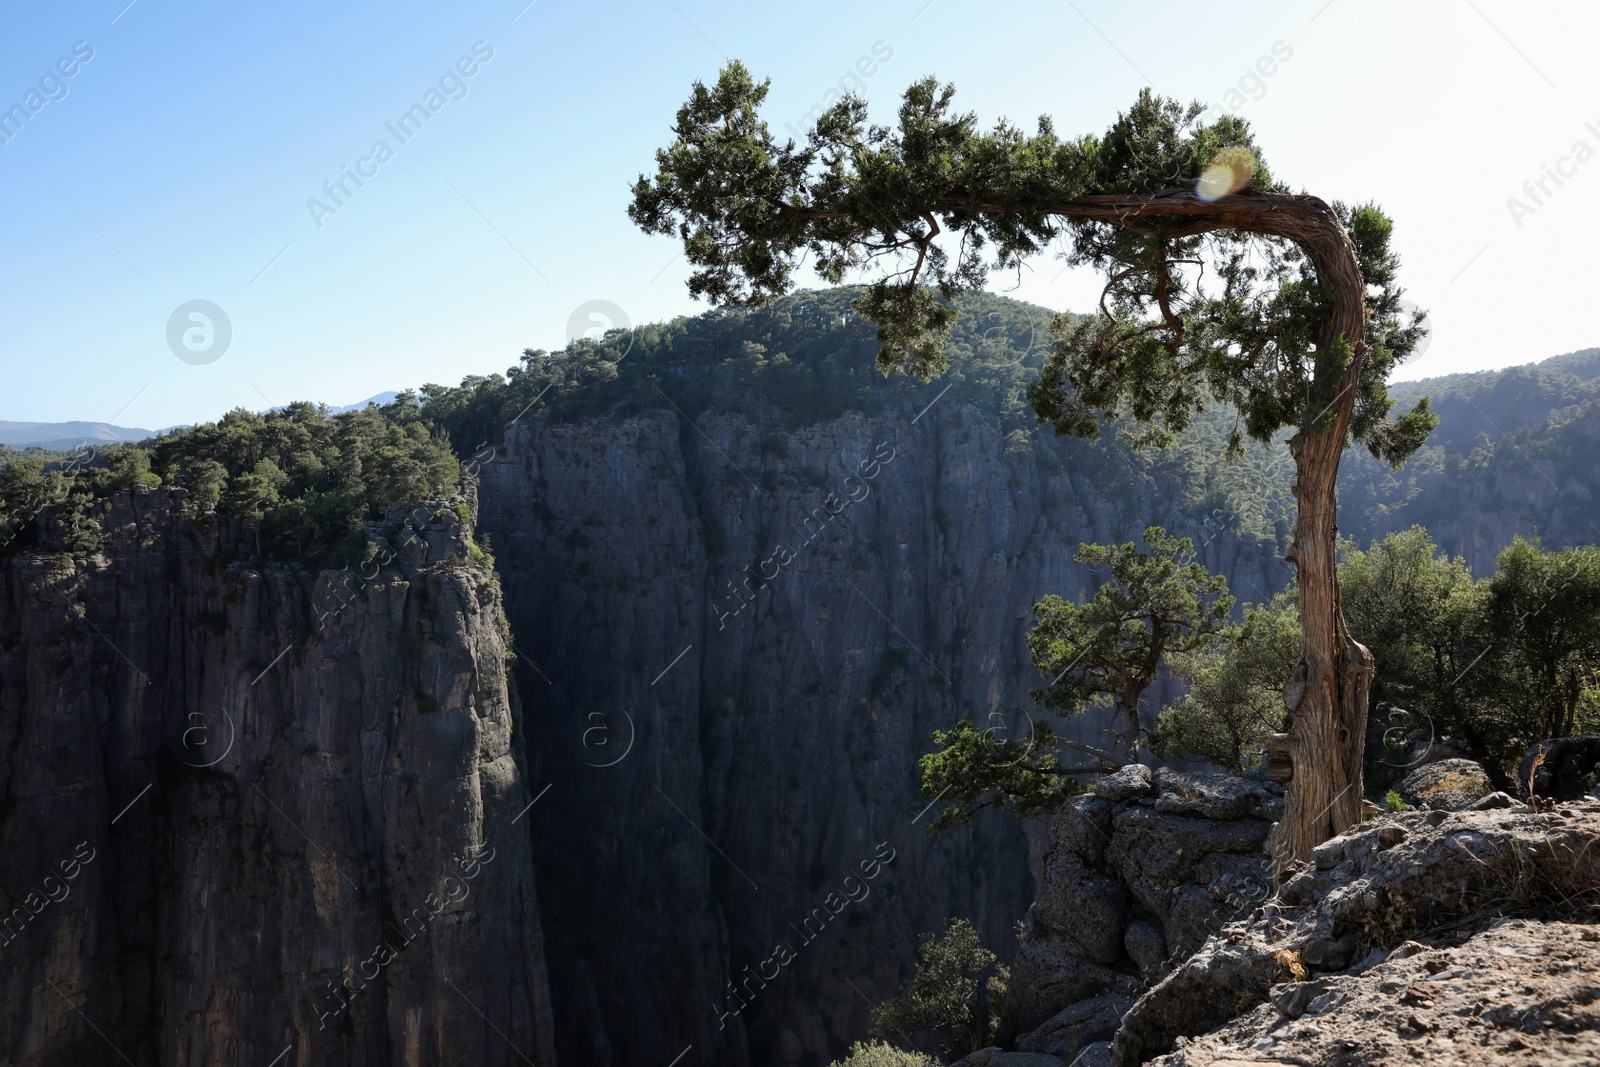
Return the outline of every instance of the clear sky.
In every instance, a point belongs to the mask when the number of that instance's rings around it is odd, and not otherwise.
[[[798,5],[703,0],[382,2],[99,0],[7,7],[0,37],[0,108],[22,107],[0,131],[0,199],[7,215],[0,273],[0,419],[109,421],[156,428],[305,399],[347,404],[380,391],[504,370],[525,347],[559,347],[580,304],[606,299],[638,323],[703,310],[686,295],[675,242],[638,233],[624,215],[630,182],[649,165],[693,79],[709,79],[733,56],[773,81],[769,119],[781,131],[853,72],[876,118],[888,120],[906,83],[929,72],[956,83],[963,107],[1028,125],[1046,111],[1065,135],[1102,130],[1142,87],[1235,109],[1253,122],[1274,175],[1330,199],[1379,201],[1395,218],[1406,287],[1436,322],[1431,347],[1402,371],[1409,377],[1510,365],[1600,343],[1591,308],[1600,153],[1600,6],[1487,0],[1298,0],[1169,3],[825,0]],[[194,299],[221,307],[233,334],[220,359],[183,361],[168,344],[168,319]],[[1056,309],[1087,309],[1091,282],[1040,258],[1012,292]],[[404,142],[387,128],[432,89],[438,109]],[[180,317],[178,336],[204,348],[203,321]],[[323,186],[344,179],[337,203]],[[337,212],[312,212],[314,196]]]

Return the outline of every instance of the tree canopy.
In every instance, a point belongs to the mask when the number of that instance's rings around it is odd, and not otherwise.
[[[677,236],[692,267],[690,291],[721,305],[759,304],[786,292],[803,255],[832,283],[869,265],[879,273],[855,306],[878,325],[878,367],[927,377],[941,370],[957,293],[978,288],[996,271],[1015,271],[1061,238],[1070,264],[1092,267],[1104,281],[1095,315],[1054,320],[1054,348],[1029,394],[1035,413],[1062,435],[1097,436],[1105,424],[1130,416],[1134,439],[1165,443],[1210,404],[1230,404],[1239,414],[1227,450],[1294,428],[1296,531],[1289,553],[1300,583],[1303,655],[1290,685],[1292,729],[1275,751],[1275,774],[1290,785],[1272,854],[1303,860],[1315,845],[1358,822],[1371,655],[1348,631],[1339,606],[1336,563],[1336,482],[1341,455],[1352,440],[1395,467],[1418,449],[1436,422],[1425,399],[1396,419],[1385,384],[1390,370],[1423,339],[1422,317],[1403,314],[1390,219],[1374,204],[1351,207],[1293,191],[1272,177],[1246,123],[1232,115],[1203,123],[1203,109],[1143,92],[1103,135],[1061,139],[1045,116],[1031,135],[1003,120],[987,131],[954,106],[954,88],[927,77],[906,89],[895,126],[868,125],[864,101],[850,94],[822,114],[801,143],[776,141],[758,112],[769,90],[735,60],[711,87],[696,82],[651,175],[637,181],[629,214],[644,230]]]
[[[214,513],[233,519],[254,556],[319,566],[338,561],[349,562],[365,542],[359,530],[364,522],[381,519],[389,506],[431,499],[436,487],[456,490],[461,472],[448,440],[421,413],[413,396],[390,405],[331,415],[321,406],[300,402],[262,415],[236,408],[217,422],[186,428],[142,444],[112,446],[79,467],[63,458],[23,457],[0,470],[0,522],[19,532],[12,542],[20,545],[33,518],[47,509],[63,532],[61,540],[70,554],[88,554],[100,544],[93,504],[112,490],[165,484],[187,488],[191,513],[203,522]]]
[[[1238,774],[1254,766],[1271,735],[1283,728],[1285,717],[1281,686],[1300,655],[1298,606],[1291,591],[1260,605],[1246,605],[1243,621],[1228,626],[1197,647],[1172,657],[1171,670],[1188,688],[1186,695],[1160,712],[1151,747],[1159,754],[1203,760]]]
[[[1115,735],[1136,761],[1145,730],[1139,715],[1142,694],[1156,679],[1167,655],[1191,650],[1223,630],[1234,602],[1223,576],[1209,574],[1202,564],[1192,561],[1193,541],[1173,537],[1154,525],[1142,533],[1143,548],[1131,542],[1121,545],[1080,544],[1074,558],[1078,563],[1107,570],[1108,576],[1085,606],[1074,605],[1051,593],[1035,606],[1037,622],[1026,638],[1035,664],[1051,681],[1033,693],[1043,707],[1074,715],[1092,704],[1112,708]]]
[[[674,126],[674,142],[656,152],[657,173],[638,180],[629,214],[644,230],[678,236],[694,269],[689,290],[723,305],[757,305],[787,292],[803,255],[834,284],[871,263],[887,268],[855,302],[860,313],[878,325],[879,366],[927,377],[941,371],[957,293],[980,288],[994,271],[1014,271],[1064,237],[1070,263],[1095,267],[1107,280],[1096,317],[1057,320],[1056,348],[1030,395],[1037,413],[1063,433],[1097,435],[1100,422],[1128,413],[1148,436],[1164,440],[1206,404],[1227,402],[1240,411],[1238,432],[1265,441],[1283,427],[1308,425],[1327,416],[1342,387],[1355,393],[1348,433],[1393,464],[1417,448],[1433,424],[1426,401],[1393,422],[1384,379],[1423,337],[1422,320],[1403,313],[1388,218],[1374,205],[1347,207],[1292,193],[1272,177],[1245,121],[1230,116],[1202,123],[1202,109],[1145,93],[1102,136],[1060,137],[1046,116],[1031,134],[1003,120],[988,131],[954,105],[954,87],[926,78],[906,89],[895,126],[869,125],[864,101],[848,95],[819,118],[804,144],[777,141],[758,112],[769,89],[734,60],[712,86],[696,83]],[[1354,352],[1334,353],[1322,332],[1338,296],[1317,257],[1318,230],[1349,235],[1369,346],[1354,383],[1342,383]]]
[[[875,1035],[903,1037],[921,1031],[940,1031],[947,1061],[990,1045],[998,1025],[1007,976],[1006,967],[996,967],[996,956],[983,946],[970,921],[956,917],[942,934],[919,934],[917,971],[901,994],[884,1002],[873,1013],[872,1029]]]

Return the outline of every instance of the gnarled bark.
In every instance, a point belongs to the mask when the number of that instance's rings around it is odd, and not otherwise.
[[[1360,822],[1363,754],[1373,660],[1371,653],[1350,636],[1341,610],[1335,554],[1337,532],[1335,486],[1343,434],[1308,434],[1304,428],[1290,442],[1298,473],[1295,491],[1298,507],[1294,545],[1288,558],[1296,566],[1301,602],[1303,657],[1295,676],[1296,687],[1285,686],[1285,702],[1293,716],[1293,729],[1272,747],[1271,774],[1288,785],[1284,812],[1268,845],[1279,872],[1291,861],[1306,859],[1314,846]]]

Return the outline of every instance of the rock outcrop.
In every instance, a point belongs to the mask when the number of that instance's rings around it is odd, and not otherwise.
[[[490,574],[467,563],[467,529],[442,500],[424,508],[410,530],[370,530],[381,563],[359,576],[224,564],[234,542],[223,520],[189,521],[182,490],[119,492],[99,505],[102,548],[85,562],[39,553],[0,560],[0,853],[7,857],[0,885],[0,1064],[342,1064],[552,1064],[554,1034],[528,824],[517,819],[535,797],[523,768],[516,705],[507,689],[505,637],[497,587]]]
[[[1482,1067],[1517,1064],[1544,1067],[1592,1067],[1600,1062],[1600,926],[1512,919],[1499,921],[1459,946],[1432,947],[1408,941],[1367,970],[1273,987],[1270,1002],[1246,1012],[1218,1030],[1186,1043],[1179,1051],[1148,1061],[1155,1067],[1238,1067],[1243,1063],[1383,1067],[1422,1063]]]
[[[1560,942],[1572,949],[1600,927],[1552,928],[1539,923],[1501,923],[1501,919],[1594,920],[1600,877],[1600,800],[1586,798],[1536,814],[1522,803],[1482,810],[1411,812],[1379,818],[1316,848],[1312,862],[1246,918],[1225,928],[1141,997],[1125,1015],[1111,1047],[1116,1067],[1136,1067],[1191,1041],[1164,1064],[1226,1064],[1230,1057],[1313,1065],[1406,1063],[1445,1048],[1462,1063],[1592,1062],[1600,1053],[1591,1004],[1600,994],[1592,951],[1583,948],[1554,959],[1539,956],[1540,946]],[[1404,1002],[1405,989],[1431,966],[1463,973],[1413,990],[1413,1004]],[[1545,1031],[1537,1045],[1512,1033],[1529,1019]],[[1287,1054],[1290,1029],[1298,1035],[1291,1060],[1277,1061],[1272,1050]],[[1525,946],[1529,959],[1517,960],[1500,948]],[[1549,1049],[1556,1059],[1522,1056],[1531,1048]],[[1417,998],[1434,1002],[1427,1012],[1416,1014]],[[1484,971],[1485,984],[1462,984]],[[1486,961],[1503,954],[1507,958],[1494,969]],[[1422,963],[1399,963],[1415,952]]]
[[[1227,922],[1245,913],[1270,894],[1270,870],[1263,848],[1272,821],[1282,812],[1282,790],[1268,781],[1208,773],[1188,774],[1134,765],[1100,781],[1091,794],[1073,799],[1051,824],[1051,844],[1037,898],[1026,920],[1007,993],[1004,1020],[1018,1050],[1071,1057],[1087,1045],[1110,1039],[1135,998]]]
[[[1268,782],[1127,766],[1072,802],[1054,820],[1038,898],[1030,911],[1005,996],[1003,1044],[968,1056],[958,1067],[1056,1064],[1060,1067],[1238,1067],[1249,1062],[1308,1067],[1393,1067],[1410,1063],[1600,1065],[1600,796],[1534,807],[1501,793],[1481,793],[1481,774],[1439,763],[1437,772],[1411,786],[1443,806],[1380,816],[1322,845],[1274,891],[1262,847],[1270,820],[1281,814],[1281,792]]]

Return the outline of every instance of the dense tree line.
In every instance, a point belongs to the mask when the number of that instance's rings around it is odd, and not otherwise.
[[[262,559],[297,560],[311,567],[347,561],[363,546],[362,523],[382,518],[388,506],[429,499],[437,486],[453,492],[460,480],[460,465],[446,437],[411,397],[387,406],[331,415],[316,405],[301,402],[263,415],[235,409],[216,422],[186,429],[136,445],[114,445],[87,457],[30,455],[13,460],[0,471],[0,528],[15,532],[12,545],[29,544],[34,518],[46,511],[60,527],[65,551],[79,556],[94,552],[100,542],[94,503],[112,491],[140,486],[176,485],[187,489],[191,514],[201,522],[214,512],[234,519],[253,555]]]
[[[1526,749],[1538,740],[1600,729],[1595,713],[1600,662],[1600,549],[1588,545],[1551,552],[1520,538],[1500,553],[1494,575],[1474,580],[1462,560],[1447,558],[1420,527],[1384,538],[1366,551],[1347,550],[1343,567],[1347,576],[1346,610],[1367,625],[1378,666],[1374,697],[1406,710],[1399,732],[1388,735],[1389,746],[1426,744],[1445,736],[1459,741],[1500,787],[1512,791],[1514,767]]]
[[[1517,792],[1516,765],[1532,743],[1548,738],[1600,731],[1600,549],[1590,545],[1551,551],[1520,538],[1500,553],[1494,575],[1474,579],[1463,560],[1442,554],[1424,529],[1414,528],[1376,540],[1366,550],[1344,541],[1340,568],[1345,612],[1365,633],[1376,664],[1369,732],[1369,793],[1381,794],[1395,775],[1446,741],[1464,748],[1502,790]],[[1131,666],[1159,662],[1187,686],[1186,695],[1160,711],[1150,742],[1157,755],[1200,760],[1239,774],[1258,765],[1269,740],[1286,726],[1283,687],[1300,656],[1297,599],[1291,589],[1262,604],[1245,604],[1241,620],[1219,626],[1198,601],[1179,602],[1194,639],[1165,647],[1147,627],[1130,643],[1126,610],[1098,617],[1091,603],[1065,622],[1056,612],[1044,611],[1030,641],[1042,673],[1048,676],[1064,661],[1064,648],[1094,648],[1089,629],[1103,629],[1100,639],[1120,649],[1122,680]],[[942,797],[943,810],[929,830],[939,834],[984,807],[1010,807],[1018,819],[1049,815],[1077,791],[1069,769],[1055,753],[1063,745],[1046,718],[1018,739],[964,721],[934,735],[935,749],[922,760],[924,797]],[[1183,595],[1185,587],[1220,590],[1174,571],[1141,589],[1137,603]],[[1113,574],[1093,603],[1123,604],[1136,584]],[[1079,665],[1077,686],[1097,676]],[[1057,710],[1080,711],[1086,696]]]

